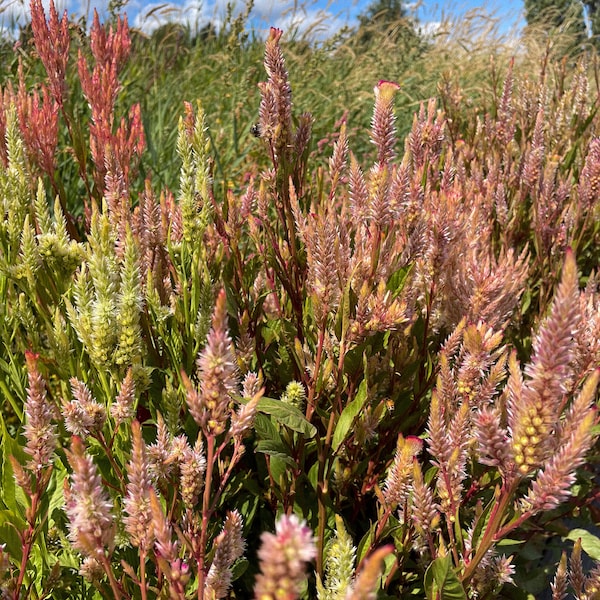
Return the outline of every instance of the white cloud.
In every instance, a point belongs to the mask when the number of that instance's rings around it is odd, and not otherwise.
[[[301,9],[283,15],[272,24],[282,29],[287,33],[312,41],[324,40],[343,27],[346,23],[343,19],[324,9]]]
[[[299,7],[293,0],[256,0],[250,16],[256,32],[267,34],[270,26],[280,27],[287,35],[291,34],[314,41],[324,39],[345,25],[343,19],[324,9]],[[187,0],[183,5],[167,2],[147,5],[137,13],[131,25],[149,34],[166,23],[180,23],[190,27],[191,31],[196,31],[211,22],[218,30],[226,17],[227,0],[216,0],[212,2],[202,2],[202,0]],[[233,16],[244,13],[247,3],[243,0],[233,0]],[[134,7],[132,2],[128,7],[134,12]]]
[[[24,26],[30,19],[30,7],[29,0],[0,0],[0,34],[9,36],[14,38],[18,36],[19,31],[19,27]],[[81,14],[75,2],[64,0],[55,0],[55,6],[60,19],[65,9],[69,13]],[[41,0],[47,19],[49,15],[50,0]]]
[[[432,39],[439,33],[443,30],[444,23],[440,21],[429,21],[423,22],[417,24],[420,34],[426,39]]]
[[[234,17],[246,11],[247,0],[155,0],[150,4],[145,0],[129,0],[124,8],[130,18],[130,25],[149,34],[167,23],[178,23],[186,25],[193,31],[198,31],[210,23],[219,29],[225,19],[228,2],[232,3]],[[345,18],[329,10],[331,2],[324,8],[316,7],[316,0],[299,3],[295,0],[255,0],[250,18],[257,34],[267,36],[270,26],[282,28],[287,36],[293,35],[315,41],[323,40],[347,24],[347,13]],[[29,19],[29,0],[0,0],[0,28],[6,32],[26,23]],[[74,17],[85,16],[90,23],[94,4],[86,0],[55,0],[60,15],[65,9]],[[42,0],[47,12],[50,0]],[[99,14],[102,21],[106,16],[104,10]]]
[[[190,0],[183,5],[179,5],[171,3],[158,3],[145,6],[135,17],[132,25],[147,33],[151,33],[163,25],[170,23],[178,23],[188,25],[193,31],[198,30],[210,22],[215,22],[213,15],[208,11],[203,2],[195,0]]]

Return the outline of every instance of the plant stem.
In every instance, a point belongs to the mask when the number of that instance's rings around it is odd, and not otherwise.
[[[317,353],[315,359],[314,372],[308,393],[306,413],[306,419],[310,421],[315,410],[315,401],[316,391],[322,359],[325,335],[326,327],[326,323],[324,323],[319,332],[319,336],[317,348]]]
[[[107,557],[103,553],[100,559],[100,561],[108,578],[115,600],[120,600],[123,595],[121,590],[115,578],[109,561]]]
[[[198,574],[198,590],[197,594],[198,600],[203,599],[205,574],[204,573],[204,562],[208,529],[208,524],[211,512],[210,501],[215,452],[215,436],[210,433],[207,437],[207,463],[206,478],[203,496],[202,511],[202,522],[200,538],[199,551],[197,558]]]
[[[468,583],[474,573],[476,568],[492,545],[499,538],[498,534],[503,521],[506,511],[518,485],[519,480],[516,477],[510,485],[503,483],[502,487],[496,494],[497,498],[493,507],[484,533],[478,545],[475,555],[467,565],[462,575],[461,580],[464,584]]]
[[[327,459],[330,453],[331,442],[334,426],[334,412],[332,411],[330,415],[326,437],[324,445],[319,448],[318,458],[319,462],[317,484],[318,514],[317,556],[317,572],[322,579],[323,575],[323,561],[324,547],[325,527],[327,519],[325,502],[325,498],[328,492],[328,482],[329,474],[325,472]]]
[[[146,552],[143,548],[140,552],[140,587],[142,600],[147,600],[147,594],[146,573],[146,569],[145,565],[146,557]]]

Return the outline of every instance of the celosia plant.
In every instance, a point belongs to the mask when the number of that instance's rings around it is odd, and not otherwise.
[[[512,64],[495,111],[480,118],[473,130],[458,131],[433,98],[419,108],[401,154],[396,134],[395,103],[401,86],[383,79],[375,87],[371,133],[373,158],[354,155],[347,121],[341,122],[325,169],[311,166],[311,114],[295,115],[280,29],[269,30],[255,133],[271,166],[221,190],[214,182],[209,129],[201,104],[182,106],[177,148],[181,164],[178,193],[157,189],[149,178],[137,193],[137,164],[146,144],[139,106],[131,107],[128,121],[116,116],[121,74],[131,48],[126,19],[104,28],[97,16],[74,65],[68,21],[32,2],[32,35],[47,76],[39,89],[28,90],[21,70],[17,94],[8,85],[3,94],[0,190],[4,220],[0,227],[1,387],[7,408],[2,418],[0,580],[5,597],[224,598],[355,600],[413,595],[430,599],[492,597],[519,580],[520,553],[507,556],[505,550],[531,539],[547,524],[562,523],[561,506],[591,519],[586,458],[598,435],[596,400],[600,360],[596,236],[598,149],[596,108],[587,101],[583,66],[569,87],[516,79]],[[584,577],[579,543],[568,566],[562,558],[550,589],[554,597],[595,597],[596,571]],[[81,184],[81,220],[68,213],[57,155],[58,126],[65,128]],[[65,75],[76,67],[91,118],[75,127]],[[565,124],[575,122],[577,137]]]

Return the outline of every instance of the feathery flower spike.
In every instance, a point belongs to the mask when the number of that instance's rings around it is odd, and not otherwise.
[[[305,577],[305,565],[316,557],[316,547],[311,530],[307,527],[304,521],[300,521],[296,515],[284,515],[277,521],[275,534],[264,532],[261,536],[261,546],[258,552],[261,573],[257,576],[254,591],[254,600],[294,600],[298,598],[300,585]]]
[[[38,369],[39,355],[27,350],[25,354],[28,374],[28,381],[27,396],[24,409],[26,420],[24,435],[27,441],[25,451],[31,458],[27,466],[32,472],[36,473],[51,464],[57,441],[56,429],[52,421],[54,413],[47,399],[45,383]]]
[[[69,519],[69,538],[76,549],[86,556],[95,557],[102,556],[106,550],[111,551],[114,545],[116,531],[114,518],[112,511],[113,506],[102,486],[101,479],[96,467],[91,457],[86,454],[82,440],[77,436],[73,436],[70,451],[68,455],[69,462],[73,470],[66,508],[67,515]]]

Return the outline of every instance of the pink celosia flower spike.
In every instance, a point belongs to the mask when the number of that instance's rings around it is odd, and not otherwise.
[[[62,107],[66,90],[65,79],[66,68],[69,56],[70,39],[69,28],[69,22],[66,9],[60,21],[54,2],[50,0],[49,10],[51,16],[47,22],[41,0],[31,0],[31,26],[36,48],[47,73],[50,90],[55,101]]]
[[[558,440],[555,431],[562,407],[562,398],[567,390],[565,385],[572,373],[573,338],[580,324],[578,277],[576,260],[573,252],[569,249],[566,254],[561,281],[555,294],[549,314],[542,324],[533,344],[533,354],[531,363],[525,367],[526,380],[520,381],[520,369],[510,364],[508,411],[508,424],[512,439],[512,450],[519,472],[525,476],[535,471],[550,457],[555,453]]]
[[[277,521],[275,534],[264,532],[261,537],[261,546],[258,552],[261,572],[257,577],[253,596],[257,600],[294,600],[299,597],[299,588],[305,576],[305,564],[316,557],[316,547],[311,530],[295,515],[289,516],[285,515]]]
[[[401,433],[398,438],[395,457],[387,476],[384,486],[383,494],[387,504],[390,508],[394,508],[400,504],[405,500],[412,482],[413,468],[413,460],[421,451],[424,443],[418,438],[413,436],[409,436],[405,438]]]
[[[57,439],[55,427],[52,423],[53,411],[47,400],[45,383],[37,367],[39,355],[27,350],[25,354],[28,373],[28,381],[27,396],[24,409],[26,417],[26,422],[24,433],[27,442],[25,452],[32,458],[27,465],[35,474],[51,463]]]
[[[74,547],[86,556],[95,557],[103,557],[106,549],[112,551],[116,530],[112,510],[113,506],[102,486],[100,476],[91,457],[86,454],[82,440],[77,436],[72,436],[71,450],[68,454],[69,462],[73,470],[71,478],[71,485],[67,501],[66,510],[70,525],[69,538]]]
[[[230,414],[229,404],[231,399],[231,395],[239,393],[238,371],[233,349],[232,342],[227,330],[227,320],[226,297],[225,291],[221,290],[216,302],[212,322],[212,327],[208,335],[207,342],[197,361],[198,373],[201,384],[199,393],[194,389],[188,379],[184,376],[184,383],[187,389],[187,401],[190,413],[194,419],[203,429],[206,435],[218,435],[225,430],[225,424]]]
[[[378,149],[377,161],[380,166],[388,164],[393,158],[395,153],[394,148],[396,141],[395,116],[394,113],[394,99],[397,92],[400,88],[399,84],[389,81],[381,80],[374,89],[375,95],[375,106],[372,120],[371,139]]]
[[[128,514],[123,520],[125,528],[130,537],[132,544],[146,552],[149,548],[153,540],[152,514],[150,504],[150,496],[151,482],[145,444],[142,438],[141,427],[139,421],[133,421],[131,426],[132,436],[132,444],[131,459],[128,465],[127,473],[128,477],[127,494],[124,500],[124,511]]]
[[[288,151],[292,141],[291,131],[292,127],[292,93],[284,58],[280,45],[280,41],[283,31],[276,28],[271,28],[269,37],[266,42],[264,64],[268,77],[268,81],[258,84],[261,91],[261,101],[259,111],[261,136],[268,141],[271,147],[272,158],[277,161]]]

